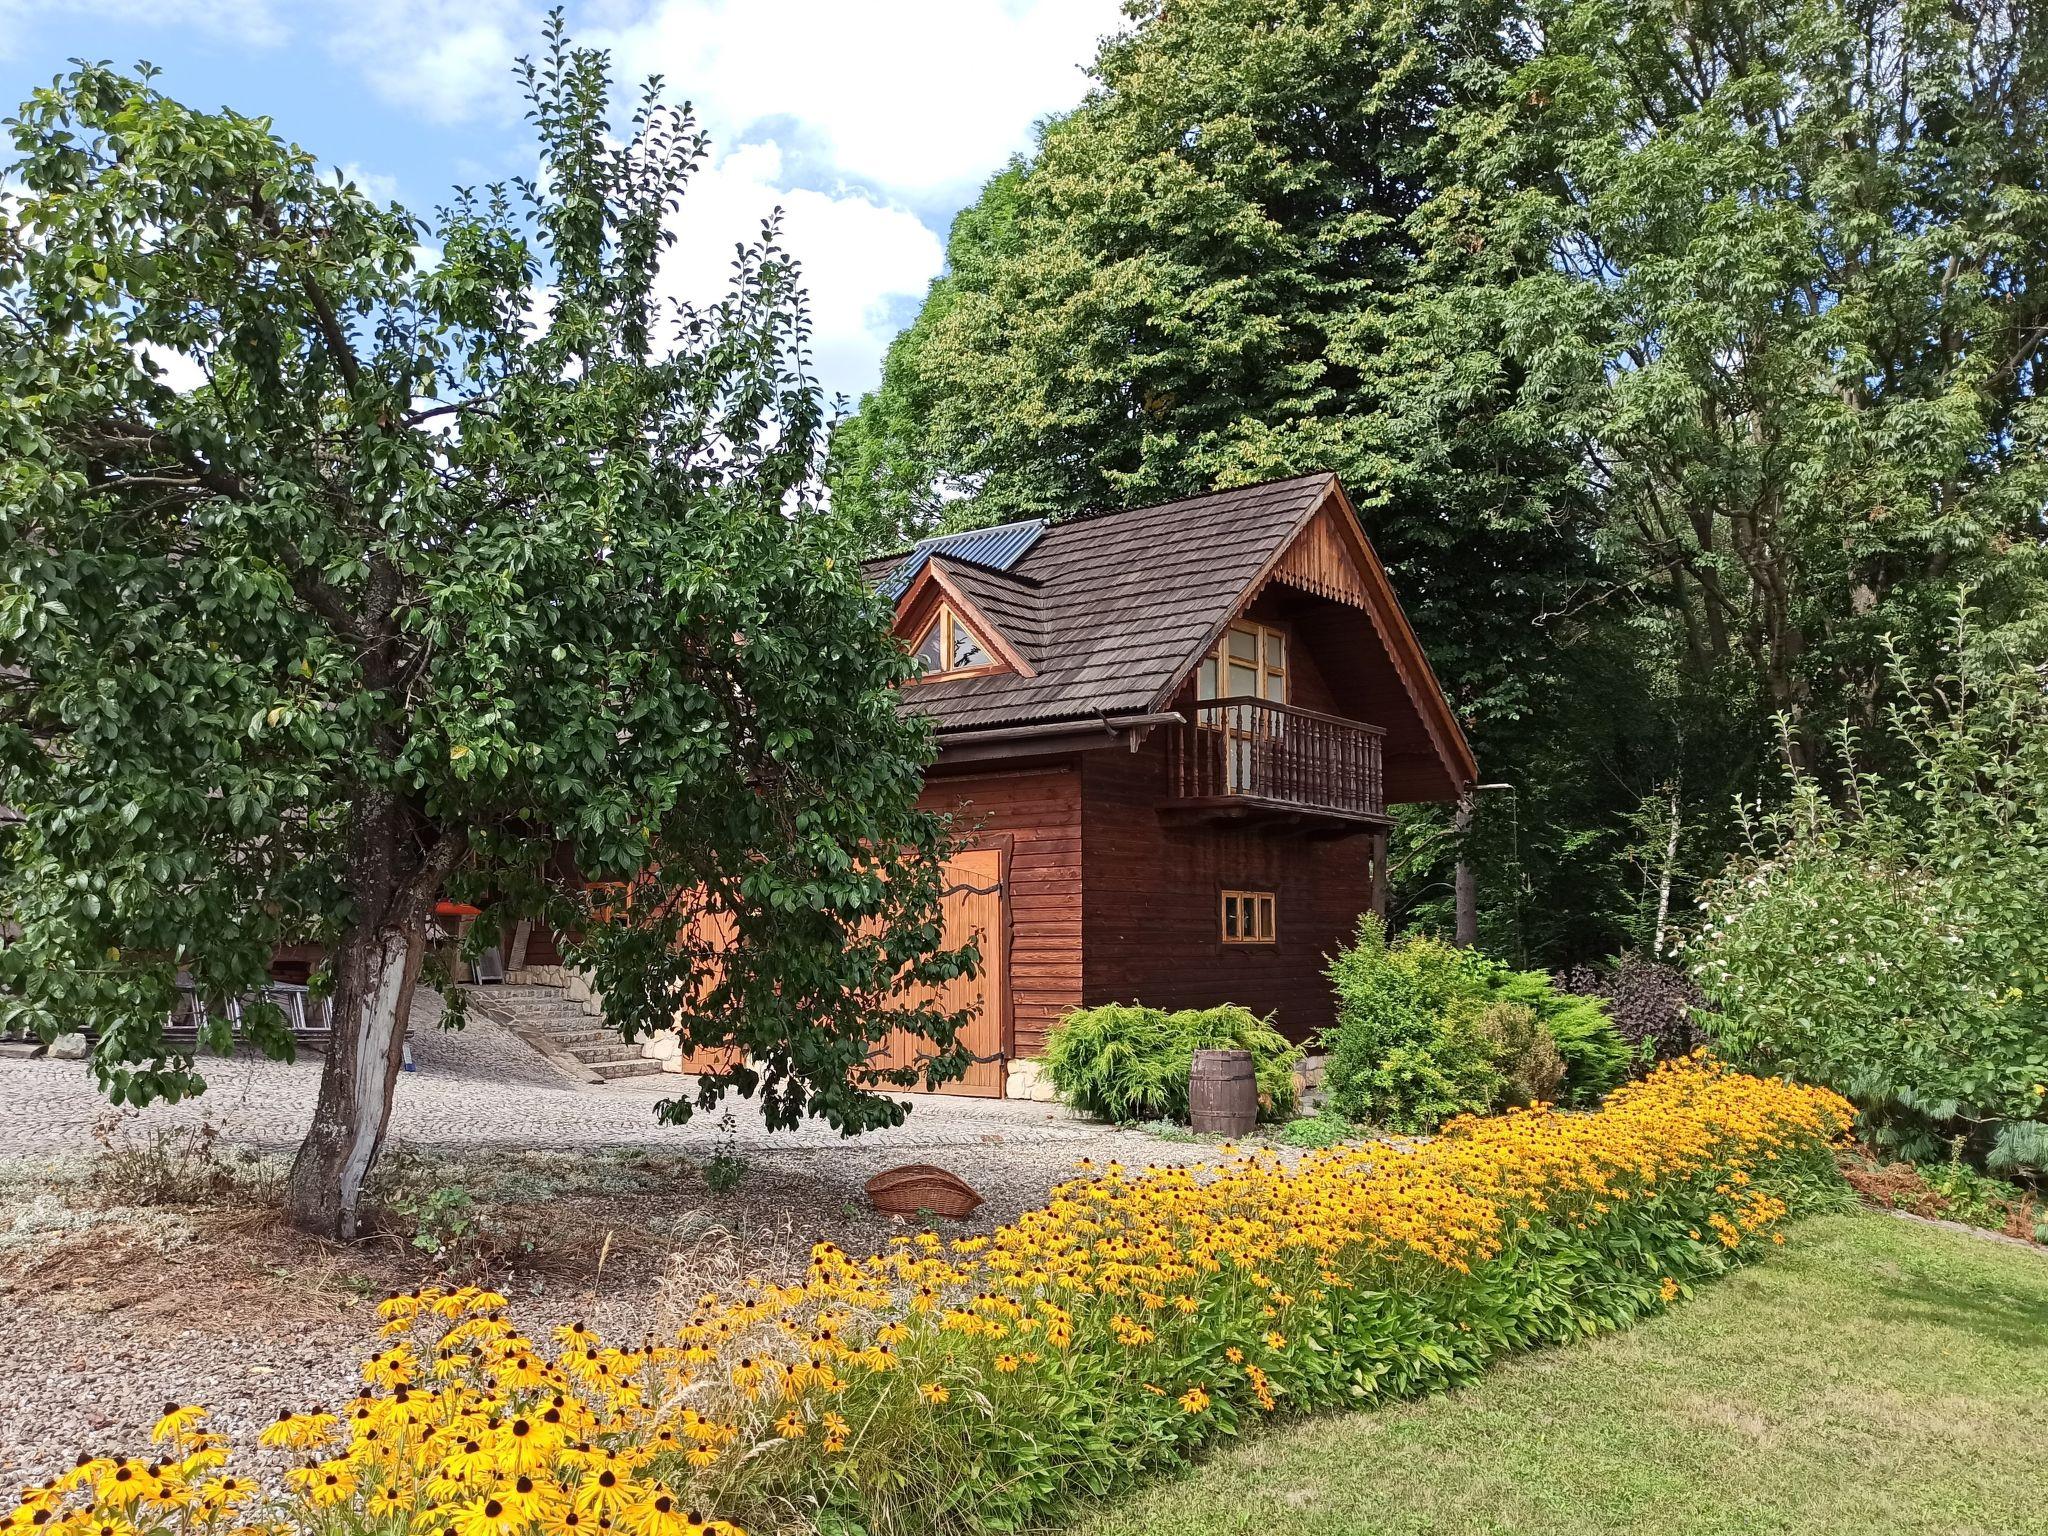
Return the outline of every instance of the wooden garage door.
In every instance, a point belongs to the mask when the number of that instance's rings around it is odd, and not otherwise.
[[[978,975],[912,994],[913,1003],[929,1002],[946,1011],[969,1010],[970,1016],[959,1037],[976,1059],[962,1078],[941,1086],[939,1092],[982,1097],[1002,1097],[1006,1076],[1007,954],[1006,894],[1002,886],[1002,859],[998,850],[970,850],[955,855],[947,864],[942,947],[950,949],[978,939],[982,964]],[[886,1038],[875,1060],[880,1067],[907,1066],[933,1054],[929,1040],[899,1029]]]
[[[941,1086],[938,1092],[1001,1098],[1005,1089],[1008,1009],[1007,897],[1002,885],[1002,856],[998,850],[970,850],[955,855],[945,866],[947,885],[943,900],[943,948],[955,948],[977,939],[982,963],[978,975],[907,994],[911,1006],[929,1002],[946,1011],[967,1010],[971,1015],[960,1036],[974,1058],[963,1077]],[[883,1039],[873,1059],[879,1069],[912,1065],[934,1053],[930,1040],[900,1029]],[[712,1046],[697,1049],[684,1056],[682,1071],[696,1073],[726,1070],[738,1053],[731,1047]],[[715,951],[730,942],[729,919],[715,918],[710,947]],[[905,1091],[895,1084],[880,1084],[883,1091]],[[921,1084],[908,1091],[926,1091]]]

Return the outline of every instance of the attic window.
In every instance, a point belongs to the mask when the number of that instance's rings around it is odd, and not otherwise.
[[[949,605],[941,605],[933,619],[913,648],[913,654],[925,667],[925,679],[992,670],[997,664],[971,630]]]

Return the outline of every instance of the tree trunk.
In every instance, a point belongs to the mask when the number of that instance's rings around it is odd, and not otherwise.
[[[362,1190],[383,1144],[400,1065],[411,1000],[425,947],[423,930],[388,927],[352,933],[338,953],[332,1011],[335,1036],[324,1066],[313,1122],[293,1164],[288,1191],[289,1213],[295,1225],[317,1235],[346,1240],[355,1238]]]
[[[355,1237],[362,1191],[382,1146],[400,1066],[412,995],[425,954],[427,922],[444,878],[467,844],[462,833],[445,833],[427,845],[413,814],[395,797],[369,790],[352,807],[348,837],[347,882],[357,923],[337,945],[334,957],[333,1042],[324,1066],[313,1122],[294,1162],[287,1193],[291,1220],[305,1231],[346,1241]]]
[[[1455,943],[1461,947],[1475,948],[1478,940],[1477,911],[1478,883],[1476,867],[1471,858],[1469,844],[1474,817],[1475,797],[1468,793],[1458,803],[1453,825],[1457,838],[1457,858],[1454,883],[1455,899]]]
[[[1666,935],[1681,828],[1680,781],[1674,780],[1669,791],[1668,812],[1668,830],[1660,881],[1652,950],[1653,958],[1661,959],[1664,953]]]

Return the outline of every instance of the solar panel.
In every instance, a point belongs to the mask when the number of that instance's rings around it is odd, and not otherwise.
[[[997,570],[1010,571],[1044,533],[1046,520],[1034,519],[928,538],[917,543],[879,588],[891,600],[900,596],[935,551]]]

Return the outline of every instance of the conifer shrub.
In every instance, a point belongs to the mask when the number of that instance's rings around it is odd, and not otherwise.
[[[1428,1131],[1451,1117],[1540,1096],[1582,1105],[1594,1102],[1625,1079],[1635,1055],[1616,1032],[1601,1001],[1562,992],[1543,972],[1517,972],[1476,952],[1423,933],[1390,941],[1382,921],[1369,914],[1361,918],[1356,942],[1340,951],[1328,972],[1337,996],[1339,1020],[1322,1038],[1330,1057],[1325,1080],[1332,1113],[1402,1131]],[[1539,1048],[1527,1026],[1533,1022],[1547,1038],[1549,1049]],[[1563,1069],[1552,1077],[1552,1052]]]
[[[1189,1075],[1196,1049],[1243,1049],[1251,1054],[1264,1119],[1285,1120],[1296,1103],[1292,1068],[1302,1055],[1264,1018],[1239,1005],[1173,1012],[1134,1004],[1110,1004],[1072,1012],[1050,1033],[1044,1064],[1064,1102],[1086,1114],[1121,1123],[1154,1120],[1187,1122]]]

